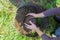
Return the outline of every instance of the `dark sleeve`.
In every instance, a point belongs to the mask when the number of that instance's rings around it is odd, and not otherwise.
[[[48,36],[44,34],[40,37],[42,37],[42,40],[50,40],[52,39]]]
[[[40,37],[42,37],[42,40],[60,40],[60,37],[50,37],[45,34],[44,34]]]
[[[44,12],[43,12],[46,17],[49,16],[60,14],[60,7],[58,8],[54,8],[47,10]]]

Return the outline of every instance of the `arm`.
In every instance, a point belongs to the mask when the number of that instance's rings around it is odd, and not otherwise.
[[[25,26],[29,29],[35,30],[40,37],[42,37],[43,40],[60,40],[60,37],[55,37],[57,38],[51,37],[50,37],[45,34],[38,28],[37,28],[35,24],[33,24],[30,20],[30,24],[32,25],[29,25],[25,23]]]
[[[49,16],[57,15],[60,14],[60,7],[58,8],[54,8],[47,10],[44,12],[43,12],[46,17]]]
[[[33,24],[30,20],[30,24],[32,25],[29,25],[25,23],[25,24],[28,29],[32,29],[32,30],[36,31],[39,36],[42,37],[43,40],[50,40],[51,38],[43,33],[39,28],[37,28],[35,24]]]
[[[26,16],[31,15],[36,18],[40,17],[41,18],[48,17],[46,16],[51,16],[55,15],[60,14],[60,7],[58,8],[53,8],[45,11],[41,13],[35,14],[36,13],[32,13],[26,14],[28,15]]]
[[[35,28],[35,30],[39,36],[42,36],[44,34],[39,28]]]
[[[45,34],[38,28],[35,29],[35,30],[40,37],[42,37],[42,40],[51,40],[51,38]]]
[[[42,40],[60,40],[60,37],[50,37],[45,34],[38,28],[35,29],[35,30],[40,37],[42,37]]]

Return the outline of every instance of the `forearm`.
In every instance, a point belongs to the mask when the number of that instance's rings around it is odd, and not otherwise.
[[[41,13],[39,13],[38,12],[37,17],[43,18],[44,17],[51,16],[55,15],[60,14],[60,7],[58,8],[53,8],[45,11]]]
[[[60,14],[60,7],[58,8],[53,8],[48,10],[44,12],[43,12],[46,17],[49,16],[57,15]]]
[[[42,18],[46,17],[44,13],[43,12],[41,13],[36,14],[36,18]]]
[[[36,28],[35,30],[39,36],[42,36],[44,33],[43,32],[38,29],[40,28]]]
[[[35,30],[40,37],[42,37],[43,40],[50,40],[51,38],[45,34],[40,30],[38,29],[40,28],[36,28]]]

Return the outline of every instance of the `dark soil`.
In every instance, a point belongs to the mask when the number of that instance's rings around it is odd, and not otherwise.
[[[15,25],[16,25],[16,27],[20,33],[24,34],[24,35],[30,35],[30,36],[33,36],[31,35],[31,30],[26,28],[25,26],[24,23],[26,23],[30,25],[30,23],[29,22],[30,20],[35,24],[37,25],[37,22],[36,19],[33,17],[32,16],[28,16],[26,17],[26,14],[28,14],[28,13],[39,13],[46,10],[40,6],[34,4],[29,3],[22,6],[18,8],[17,13],[15,18]],[[42,18],[43,21],[42,22],[41,26],[44,26],[41,28],[42,30],[46,29],[48,27],[46,26],[48,18],[45,19],[45,18]],[[34,36],[38,36],[36,35],[36,32]],[[16,24],[16,23],[18,23]],[[21,24],[21,25],[20,24]],[[19,25],[19,26],[18,25]],[[39,25],[38,25],[39,26]],[[18,26],[18,27],[17,27]],[[19,29],[20,28],[20,29]]]

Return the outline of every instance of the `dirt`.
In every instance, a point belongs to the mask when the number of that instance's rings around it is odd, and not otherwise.
[[[26,35],[30,35],[31,37],[31,29],[27,29],[24,24],[24,23],[31,24],[29,22],[30,20],[35,24],[37,25],[37,22],[35,18],[31,16],[27,16],[26,18],[26,14],[31,13],[39,13],[43,11],[45,11],[45,9],[40,6],[33,4],[27,3],[29,4],[24,5],[19,8],[18,8],[15,19],[15,24],[18,31],[22,34]],[[40,25],[44,25],[43,28],[41,29],[43,29],[47,28],[45,26],[46,24],[48,19],[43,18],[42,24]],[[35,34],[37,37],[36,33]],[[44,23],[45,23],[45,24],[44,24]]]

